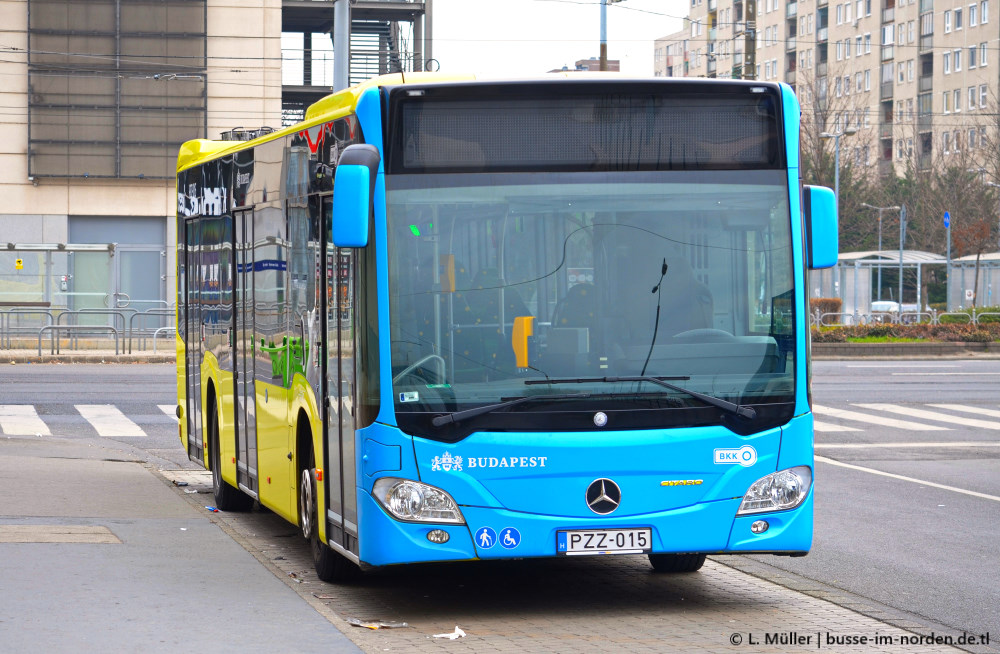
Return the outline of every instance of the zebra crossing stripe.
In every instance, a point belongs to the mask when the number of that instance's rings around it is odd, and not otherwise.
[[[814,449],[897,449],[920,448],[967,448],[1000,447],[1000,441],[959,441],[949,442],[889,442],[867,443],[814,443]]]
[[[876,415],[822,406],[814,405],[813,409],[814,413],[835,418],[910,430],[915,431],[935,431],[948,430],[948,428],[939,426],[907,421]]]
[[[822,421],[814,420],[814,430],[817,432],[859,432],[863,430],[852,427],[823,422]]]
[[[946,490],[971,496],[1000,502],[1000,496],[996,496],[928,481],[887,472],[871,468],[845,463],[820,456],[816,456],[815,461],[824,463],[857,471],[865,472],[898,480],[911,482],[930,487]]]
[[[162,404],[158,406],[164,413],[173,418],[177,421],[176,406],[174,405],[170,405]]]
[[[856,404],[857,407],[894,413],[911,417],[985,429],[1000,430],[1000,421],[990,421],[967,418],[910,407],[888,404]]]
[[[128,418],[118,409],[111,405],[74,405],[82,417],[90,423],[100,436],[107,437],[132,436],[146,436],[145,432],[135,423]]]
[[[0,405],[0,431],[7,435],[40,435],[47,436],[51,434],[47,426],[39,417],[33,405]]]
[[[972,407],[955,404],[930,404],[931,407],[946,409],[954,411],[988,416],[998,418],[1000,418],[1000,410],[989,409],[976,407]]]

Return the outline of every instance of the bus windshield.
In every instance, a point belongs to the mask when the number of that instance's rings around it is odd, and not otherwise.
[[[392,380],[397,418],[403,430],[431,438],[455,439],[474,430],[564,430],[574,414],[608,413],[617,429],[719,423],[721,412],[683,389],[742,405],[781,406],[780,412],[761,411],[762,420],[788,420],[794,388],[794,325],[792,253],[787,174],[779,170],[399,174],[387,176],[387,207]],[[507,402],[505,406],[443,429],[432,424],[432,417]],[[672,380],[675,390],[636,377]],[[522,402],[508,403],[522,397],[545,396]],[[581,430],[594,424],[579,420]]]

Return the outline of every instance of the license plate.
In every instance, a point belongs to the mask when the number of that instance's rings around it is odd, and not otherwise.
[[[646,553],[651,550],[651,528],[637,528],[635,529],[612,529],[557,531],[557,553],[561,555],[637,554]]]

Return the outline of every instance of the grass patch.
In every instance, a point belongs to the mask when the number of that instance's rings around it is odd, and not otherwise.
[[[847,337],[845,342],[852,343],[918,343],[927,342],[926,339],[883,336],[868,336],[864,337]]]

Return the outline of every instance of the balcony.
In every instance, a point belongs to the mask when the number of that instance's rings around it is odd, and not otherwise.
[[[929,170],[931,166],[931,153],[921,153],[918,158],[918,169],[923,171],[925,170]]]
[[[786,51],[796,51],[796,37],[789,37],[786,41]]]
[[[708,10],[709,12],[713,12],[717,10],[717,0],[708,0]]]
[[[893,163],[891,159],[887,160],[883,159],[878,162],[878,172],[880,176],[887,176],[893,173],[894,171]]]
[[[817,5],[819,7],[821,7],[828,6],[829,0],[818,0]]]
[[[918,116],[918,132],[927,132],[932,130],[933,124],[933,115],[928,113],[929,114],[923,114]]]
[[[920,36],[919,43],[919,47],[918,52],[923,53],[931,51],[933,47],[933,34],[926,35]]]
[[[828,41],[828,27],[821,27],[817,32],[817,39],[820,43]]]
[[[708,30],[708,40],[709,42],[713,42],[717,40],[717,28],[712,28]]]
[[[785,78],[785,82],[790,85],[795,85],[796,81],[796,71],[792,70],[790,71],[786,71]]]
[[[715,73],[717,68],[717,64],[715,59],[716,58],[712,57],[707,60],[707,73]]]
[[[882,10],[882,24],[886,24],[894,22],[894,8],[890,7]]]
[[[932,76],[926,76],[918,78],[918,92],[926,92],[932,90]]]
[[[881,61],[887,61],[893,59],[893,45],[882,45],[881,48]]]
[[[924,14],[922,13],[933,12],[934,8],[933,0],[920,0],[919,7],[919,13]]]
[[[797,2],[792,2],[786,5],[786,17],[791,18],[797,16]]]
[[[891,99],[893,96],[893,81],[883,82],[880,89],[880,99],[882,100]]]
[[[879,137],[883,139],[891,139],[893,134],[893,123],[891,122],[880,123],[879,132]]]
[[[816,65],[816,74],[817,78],[824,77],[828,74],[828,63],[824,62]]]

